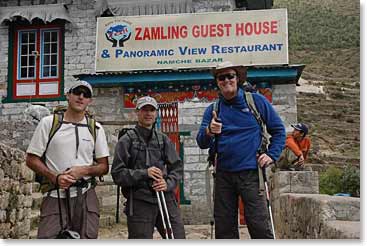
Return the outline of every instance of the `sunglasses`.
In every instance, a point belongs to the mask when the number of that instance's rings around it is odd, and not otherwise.
[[[229,74],[224,74],[217,76],[217,79],[220,81],[225,81],[226,77],[228,80],[231,80],[235,78],[236,78],[237,75],[232,73],[227,73]]]
[[[82,93],[85,98],[90,98],[92,97],[91,93],[88,89],[81,87],[76,87],[78,88],[74,88],[71,92],[73,94],[77,96],[80,96]]]

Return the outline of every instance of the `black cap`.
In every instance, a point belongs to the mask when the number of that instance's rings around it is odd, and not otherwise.
[[[291,126],[295,129],[300,131],[304,133],[304,135],[305,137],[308,133],[308,128],[305,124],[301,123],[296,123],[298,124],[291,124]]]

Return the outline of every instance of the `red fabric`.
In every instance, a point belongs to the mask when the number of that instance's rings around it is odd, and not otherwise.
[[[303,154],[304,159],[307,159],[308,154],[310,149],[311,143],[311,141],[307,136],[302,139],[301,141],[297,141],[291,134],[289,134],[286,139],[286,147],[290,149],[294,152],[296,156],[301,156],[299,155]]]
[[[246,225],[245,214],[244,208],[244,204],[241,197],[239,197],[239,211],[240,225]]]

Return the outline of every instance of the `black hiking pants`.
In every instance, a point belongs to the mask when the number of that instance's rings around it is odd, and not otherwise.
[[[156,227],[162,238],[165,238],[165,235],[158,204],[155,204],[140,200],[133,199],[133,215],[129,217],[129,211],[128,207],[126,208],[128,231],[128,239],[153,239],[154,227]],[[173,232],[174,238],[177,239],[185,239],[185,235],[184,226],[176,200],[166,200],[167,207]],[[169,225],[166,223],[167,229]]]
[[[259,185],[258,170],[248,170],[237,172],[226,172],[218,170],[216,174],[215,183],[214,213],[215,223],[215,239],[239,239],[238,220],[238,195],[242,197],[244,204],[245,216],[246,222],[250,236],[254,239],[273,239],[270,218],[266,202],[265,191],[261,196],[259,193]]]

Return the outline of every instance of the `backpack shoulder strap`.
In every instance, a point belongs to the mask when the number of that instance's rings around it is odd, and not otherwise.
[[[133,163],[135,163],[137,158],[137,155],[133,156],[132,153],[132,146],[134,142],[138,141],[140,145],[141,141],[136,129],[134,128],[123,128],[120,132],[118,138],[119,140],[122,136],[126,135],[128,135],[127,136],[131,142],[129,146],[129,147],[128,151],[131,156],[131,159],[129,160],[128,167],[132,169],[133,167]]]
[[[251,92],[244,92],[244,95],[247,103],[252,114],[253,114],[261,128],[262,141],[259,151],[262,152],[266,149],[269,142],[268,136],[267,135],[266,126],[259,112],[258,111],[254,101],[253,96]]]
[[[96,124],[96,120],[93,118],[87,115],[86,114],[86,119],[88,127],[88,129],[92,136],[93,137],[94,143],[96,143],[96,139],[97,129],[99,128]]]
[[[254,101],[253,96],[251,92],[247,92],[245,91],[244,93],[246,101],[252,114],[253,114],[260,125],[264,124],[263,123],[263,121],[259,112],[258,111]]]
[[[261,116],[261,115],[257,109],[257,108],[254,101],[253,96],[251,92],[244,92],[245,98],[251,112],[253,114],[261,128],[263,135],[265,134],[265,124]]]
[[[161,153],[161,156],[165,162],[166,159],[165,148],[164,134],[162,132],[155,130],[154,129],[154,133],[158,143],[158,145],[160,149]]]
[[[134,128],[128,128],[124,131],[126,132],[120,136],[126,135],[128,136],[130,140],[136,140],[141,141],[136,129]]]
[[[49,133],[47,142],[45,150],[43,154],[43,156],[44,156],[47,150],[51,140],[54,136],[56,133],[60,128],[62,124],[64,115],[63,112],[57,112],[53,114],[53,120],[51,128]]]

